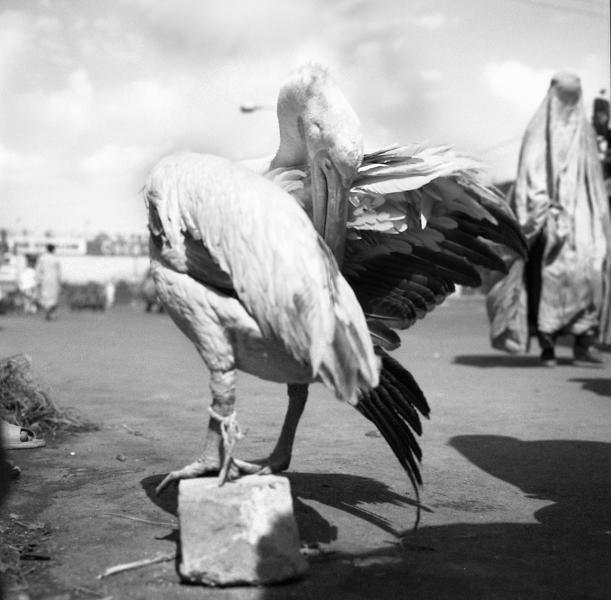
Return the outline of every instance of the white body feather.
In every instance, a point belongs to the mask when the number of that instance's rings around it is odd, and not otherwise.
[[[160,249],[151,244],[153,273],[161,300],[180,329],[193,341],[209,368],[225,369],[235,367],[269,380],[297,383],[319,380],[332,387],[340,398],[354,403],[358,387],[375,387],[378,382],[379,365],[373,350],[364,316],[354,294],[339,272],[333,257],[315,231],[307,216],[289,194],[270,181],[222,158],[195,154],[180,154],[163,158],[151,172],[145,185],[145,195],[158,214],[167,243]],[[189,264],[184,232],[204,245],[219,268],[229,276],[238,298],[196,281],[189,272],[199,266]]]

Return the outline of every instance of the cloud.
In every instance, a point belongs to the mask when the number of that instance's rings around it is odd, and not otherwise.
[[[586,109],[588,112],[591,101],[596,95],[601,87],[608,87],[608,62],[604,62],[599,55],[587,54],[581,57],[577,56],[573,62],[560,67],[536,69],[516,60],[509,60],[497,62],[489,62],[483,68],[483,79],[488,90],[495,96],[509,103],[521,114],[534,112],[544,97],[555,72],[559,70],[573,72],[579,76],[582,84]]]
[[[111,174],[114,179],[119,179],[123,176],[131,177],[134,172],[142,171],[152,164],[155,159],[168,151],[168,146],[120,146],[113,144],[108,144],[92,154],[80,160],[78,165],[85,173],[95,176],[107,176]]]
[[[168,55],[193,56],[206,57],[205,61],[216,61],[255,52],[260,57],[277,53],[280,48],[286,48],[295,40],[303,37],[304,32],[317,27],[321,30],[326,30],[328,21],[324,18],[332,8],[318,0],[311,2],[287,2],[283,0],[267,0],[263,2],[252,2],[248,0],[233,0],[230,10],[223,1],[177,0],[170,3],[140,0],[131,3],[135,18],[148,32],[146,37],[153,36]],[[312,10],[313,5],[321,4],[321,10]]]
[[[20,71],[19,65],[23,64],[24,58],[38,46],[41,38],[51,35],[58,29],[59,23],[55,18],[43,16],[32,18],[23,12],[15,10],[7,10],[0,13],[0,85],[3,89],[7,86],[14,75]]]
[[[500,62],[489,62],[483,66],[483,78],[488,89],[492,94],[513,105],[521,111],[534,111],[543,98],[549,85],[553,73],[552,69],[537,69],[515,60],[508,60]]]
[[[68,124],[75,129],[83,129],[91,123],[94,110],[94,90],[88,72],[82,68],[71,72],[68,76],[66,86],[48,95],[38,92],[38,98],[41,102],[41,109],[47,113],[47,118],[59,124]]]
[[[445,27],[448,23],[448,17],[443,13],[438,12],[414,17],[409,20],[410,23],[419,28],[429,31],[435,31]]]
[[[19,57],[27,47],[28,37],[25,27],[25,20],[20,13],[12,11],[0,14],[0,84],[5,85],[10,76]]]
[[[442,81],[444,76],[440,70],[436,69],[422,69],[419,74],[421,79],[426,82],[433,83],[437,83]]]
[[[193,94],[193,89],[198,87],[199,82],[176,75],[169,74],[163,82],[155,78],[137,79],[123,86],[106,89],[98,104],[98,120],[116,136],[123,132],[123,138],[145,140],[171,132],[178,133],[186,126],[186,116],[189,112],[189,99]]]
[[[0,179],[6,180],[31,175],[31,171],[35,169],[39,169],[48,163],[47,159],[40,154],[26,153],[21,153],[8,149],[0,144]]]
[[[487,147],[519,134],[545,93],[552,71],[542,67],[569,67],[573,59],[585,85],[597,92],[608,79],[608,35],[601,37],[601,24],[594,33],[575,30],[574,40],[561,31],[542,31],[539,22],[503,21],[515,9],[489,9],[422,0],[408,5],[402,0],[372,2],[365,0],[303,0],[294,3],[283,0],[232,0],[230,7],[219,0],[131,0],[66,2],[2,0],[0,11],[0,85],[3,93],[0,114],[0,164],[11,181],[3,186],[3,204],[12,202],[14,214],[26,215],[25,196],[30,195],[32,207],[41,198],[61,204],[64,197],[84,212],[84,199],[99,198],[100,202],[88,202],[95,221],[122,215],[124,199],[138,192],[145,169],[163,153],[179,149],[216,153],[237,159],[273,153],[279,140],[274,110],[242,115],[237,108],[246,101],[272,106],[284,77],[300,62],[314,58],[326,63],[359,114],[368,148],[395,142],[429,140],[469,149]]]

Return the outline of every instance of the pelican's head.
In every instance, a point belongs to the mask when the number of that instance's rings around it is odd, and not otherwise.
[[[312,186],[312,218],[314,226],[341,263],[345,243],[348,195],[352,182],[361,163],[363,154],[361,129],[357,115],[339,88],[331,78],[326,68],[316,64],[307,64],[295,71],[281,89],[277,106],[280,131],[280,143],[276,166],[295,166],[306,164],[310,170]]]

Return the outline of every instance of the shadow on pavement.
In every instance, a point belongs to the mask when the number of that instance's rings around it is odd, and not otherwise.
[[[611,378],[574,378],[567,381],[581,383],[584,390],[603,396],[611,397]]]
[[[541,523],[556,529],[577,530],[582,528],[611,530],[611,513],[608,509],[608,500],[611,496],[611,480],[609,476],[611,461],[611,443],[591,441],[555,440],[523,441],[512,437],[478,435],[453,437],[449,443],[474,464],[486,472],[519,488],[529,497],[553,501],[554,505],[538,510],[534,517]]]
[[[490,522],[423,526],[381,547],[364,548],[357,552],[322,552],[309,557],[310,571],[303,581],[260,589],[260,600],[278,600],[286,598],[333,598],[339,600],[370,598],[389,600],[408,595],[423,600],[489,599],[504,600],[526,597],[530,600],[566,598],[605,600],[611,586],[611,512],[607,508],[611,493],[611,480],[608,476],[611,459],[611,444],[592,441],[551,440],[524,441],[509,437],[486,435],[452,437],[449,443],[475,465],[493,477],[510,483],[524,494],[551,503],[534,512],[535,523]],[[305,501],[310,500],[328,505],[374,524],[386,531],[396,533],[383,517],[369,512],[361,504],[373,503],[408,504],[407,500],[382,483],[371,478],[329,473],[289,473],[301,537],[305,543],[334,541],[337,537],[336,527]],[[144,479],[142,485],[154,502],[169,512],[175,511],[175,488],[167,489],[160,499],[153,496],[161,475]]]
[[[482,470],[517,487],[527,496],[550,501],[550,505],[537,510],[534,517],[539,523],[460,523],[422,528],[385,547],[368,549],[357,553],[334,553],[310,559],[310,574],[305,581],[280,588],[264,589],[262,599],[273,600],[289,596],[293,598],[374,598],[382,600],[408,596],[426,600],[440,600],[461,598],[506,600],[520,598],[532,600],[566,598],[601,600],[607,597],[611,579],[611,513],[608,509],[611,481],[608,475],[611,458],[611,443],[557,440],[526,441],[500,436],[474,435],[454,437],[449,443]]]
[[[387,532],[397,535],[398,533],[385,518],[370,511],[362,505],[373,503],[386,503],[398,506],[417,505],[414,501],[395,492],[386,485],[374,479],[346,474],[293,472],[285,474],[290,481],[296,517],[303,540],[307,543],[327,543],[337,538],[337,529],[302,500],[312,500],[343,511],[372,524]],[[150,501],[170,514],[177,515],[177,506],[178,486],[171,484],[158,497],[154,491],[164,476],[164,474],[150,476],[141,480],[141,485]],[[430,511],[425,507],[420,507],[424,511]]]
[[[337,529],[324,520],[315,510],[302,501],[311,500],[343,511],[394,535],[399,534],[384,517],[374,513],[362,505],[369,504],[390,504],[396,506],[415,506],[416,502],[397,493],[383,483],[372,478],[334,473],[320,473],[288,472],[287,476],[291,484],[296,516],[301,537],[305,543],[327,543],[337,538]],[[421,506],[422,511],[430,510]]]
[[[166,512],[176,516],[177,512],[178,486],[174,484],[168,485],[158,497],[155,493],[155,489],[164,478],[166,474],[161,474],[159,475],[152,475],[141,480],[140,483],[147,496],[153,503]]]
[[[514,368],[535,367],[544,368],[541,363],[538,354],[528,355],[492,354],[483,354],[479,355],[459,355],[454,357],[452,363],[458,365],[485,368],[497,367]],[[572,365],[571,359],[559,357],[557,360],[559,366]]]

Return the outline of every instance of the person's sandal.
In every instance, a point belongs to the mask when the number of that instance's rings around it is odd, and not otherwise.
[[[4,448],[8,450],[21,449],[26,449],[42,447],[46,445],[45,440],[36,437],[33,431],[27,428],[11,424],[5,421],[1,421],[0,423],[2,435],[2,444]]]

